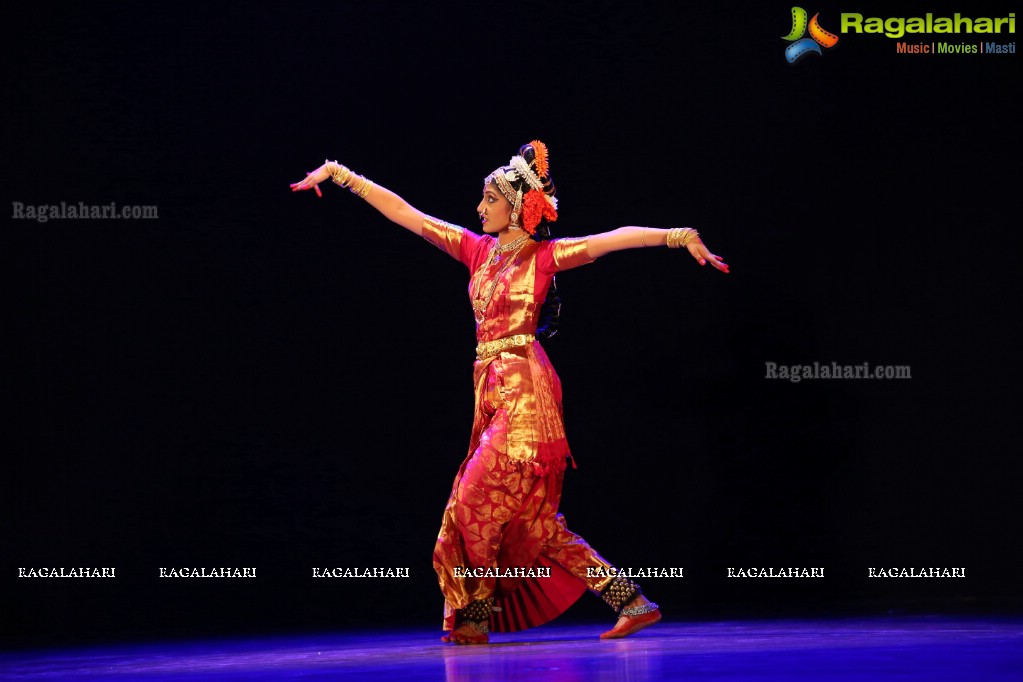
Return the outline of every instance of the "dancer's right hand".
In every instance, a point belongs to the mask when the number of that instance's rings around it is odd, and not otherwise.
[[[322,198],[322,192],[318,186],[322,182],[328,179],[330,176],[325,163],[315,170],[306,174],[308,176],[299,182],[290,184],[293,192],[312,189],[316,192],[317,196]]]

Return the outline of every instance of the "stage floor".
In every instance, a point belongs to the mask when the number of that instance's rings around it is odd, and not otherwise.
[[[678,680],[888,680],[893,679],[1023,681],[1023,618],[925,617],[707,622],[663,622],[625,640],[599,641],[600,625],[549,626],[510,635],[495,634],[489,646],[459,647],[440,643],[440,630],[383,631],[144,644],[57,650],[40,650],[0,655],[0,680],[381,680],[470,682],[505,680],[539,682]]]

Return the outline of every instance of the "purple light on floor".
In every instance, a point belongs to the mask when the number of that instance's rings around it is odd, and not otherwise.
[[[474,682],[481,680],[528,680],[532,682],[571,682],[587,680],[847,680],[886,680],[891,679],[1017,681],[1023,679],[1023,619],[920,617],[811,621],[742,621],[707,623],[663,623],[625,640],[599,641],[602,626],[551,626],[508,635],[494,635],[491,645],[463,648],[440,643],[440,631],[415,630],[147,644],[29,652],[0,656],[0,680],[378,680]]]

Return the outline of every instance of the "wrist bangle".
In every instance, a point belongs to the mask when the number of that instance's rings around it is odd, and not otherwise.
[[[328,172],[331,176],[334,183],[342,187],[346,186],[346,182],[353,173],[345,166],[336,162],[338,161],[325,161],[325,165]]]
[[[350,189],[351,192],[364,199],[367,197],[373,186],[373,182],[364,176],[358,176],[357,179],[352,182]]]
[[[668,248],[677,248],[684,247],[699,236],[698,231],[692,228],[686,227],[682,228],[673,228],[669,230],[666,241]]]
[[[325,168],[335,184],[343,188],[348,188],[352,193],[356,194],[361,198],[365,199],[373,188],[374,183],[364,176],[361,176],[353,172],[347,167],[335,161],[325,160]]]

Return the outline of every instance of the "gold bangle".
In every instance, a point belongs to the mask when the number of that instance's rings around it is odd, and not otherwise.
[[[344,187],[345,180],[351,175],[351,171],[345,166],[336,162],[327,161],[326,164],[328,172],[331,176],[334,183],[340,186]],[[332,163],[335,168],[332,171],[330,167]]]
[[[365,198],[371,189],[373,184],[369,179],[364,176],[360,176],[357,185],[353,182],[350,191],[361,198]]]
[[[671,228],[668,232],[666,240],[666,245],[670,248],[678,248],[679,246],[678,240],[680,228]]]
[[[673,228],[669,230],[666,241],[668,248],[678,248],[687,246],[692,241],[698,237],[698,231],[692,228],[684,227],[686,228]]]
[[[325,160],[325,168],[335,184],[343,188],[347,188],[353,193],[364,199],[368,196],[374,185],[368,178],[359,175],[353,172],[347,167],[335,161]]]

